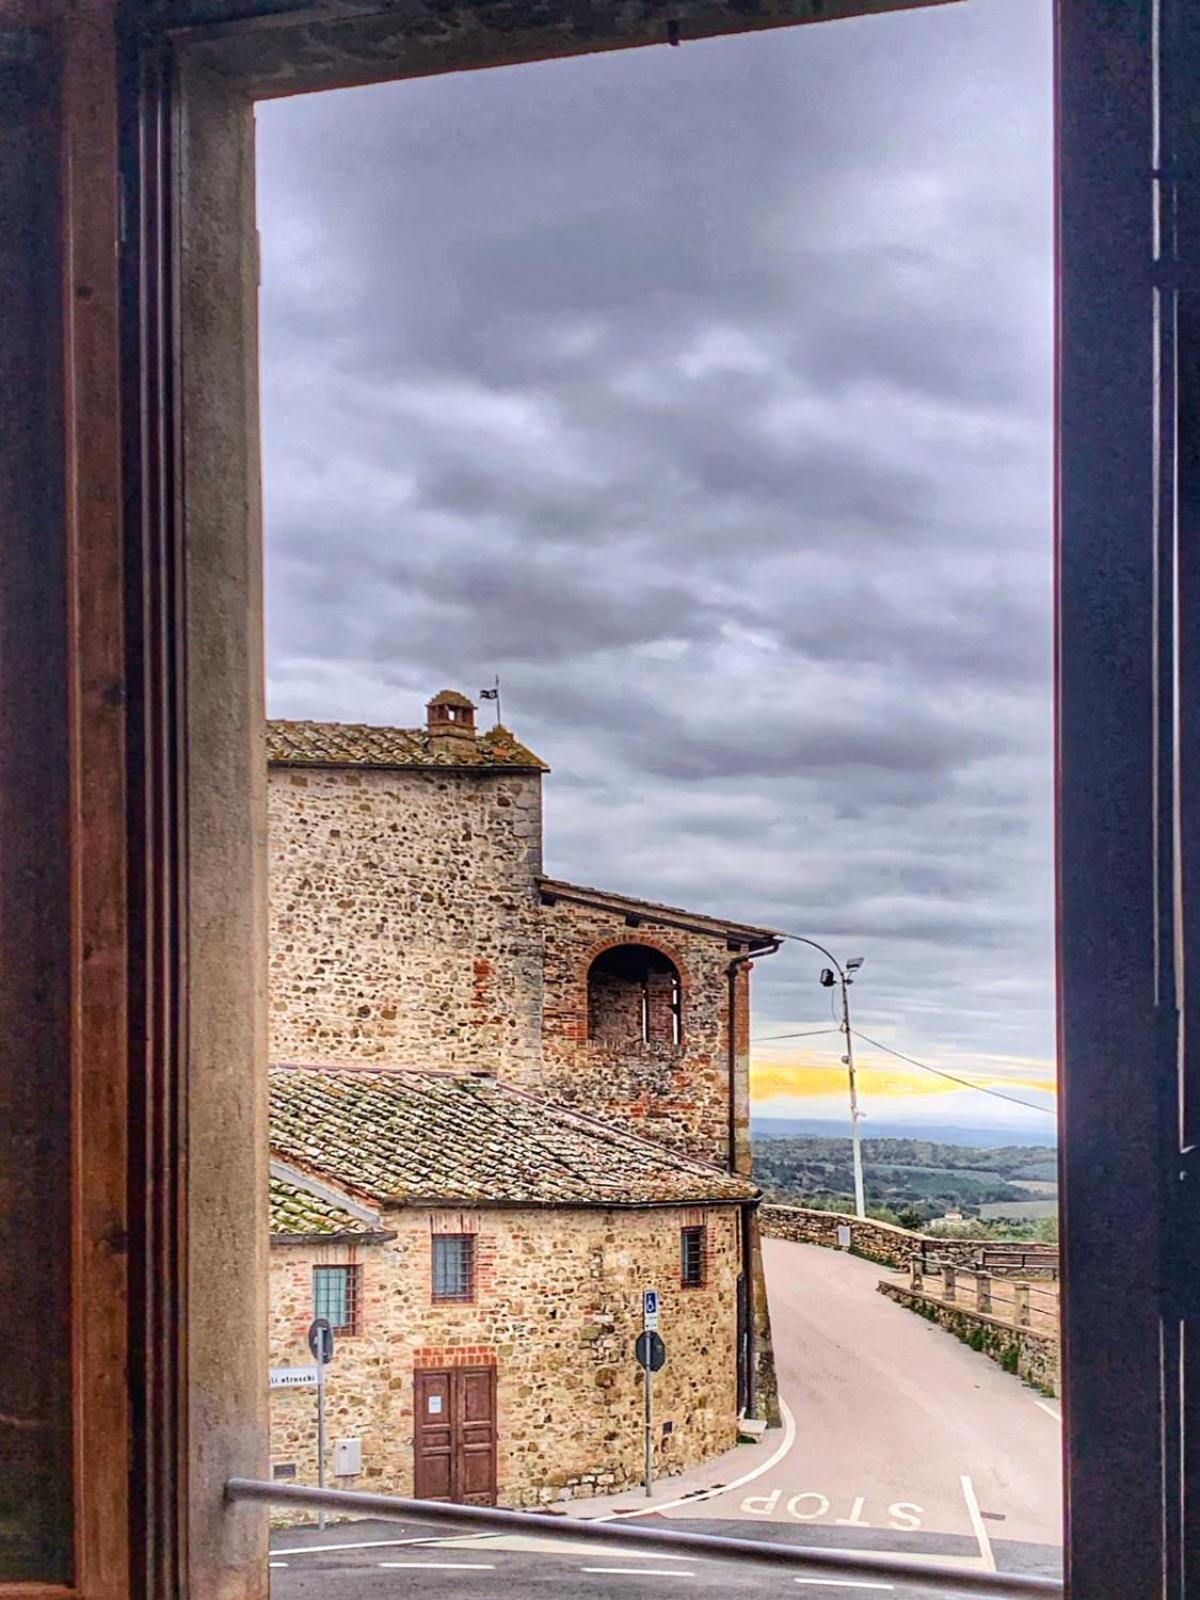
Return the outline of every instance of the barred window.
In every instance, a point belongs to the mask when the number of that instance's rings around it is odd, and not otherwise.
[[[433,1301],[448,1301],[469,1302],[475,1298],[475,1239],[473,1235],[433,1235],[432,1276]]]
[[[681,1229],[681,1286],[687,1288],[702,1287],[704,1283],[705,1249],[705,1228],[701,1226],[692,1226]]]
[[[360,1267],[353,1265],[319,1266],[313,1268],[313,1317],[326,1319],[335,1333],[351,1336],[359,1331]]]

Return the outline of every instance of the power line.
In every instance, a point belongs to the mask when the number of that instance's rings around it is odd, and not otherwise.
[[[1013,1104],[1049,1115],[1055,1115],[1053,1108],[1034,1104],[932,1067],[868,1036],[855,1029],[853,1034],[865,1042],[909,1064],[977,1092],[1001,1099]]]
[[[761,1043],[817,1036],[837,1032],[841,1032],[841,1028],[831,1027],[779,1035],[761,1036],[752,1039],[751,1043]]]

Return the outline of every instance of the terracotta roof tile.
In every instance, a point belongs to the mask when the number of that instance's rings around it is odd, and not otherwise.
[[[276,720],[267,722],[267,752],[269,765],[280,766],[397,769],[420,767],[474,768],[549,771],[548,767],[501,726],[490,729],[475,738],[446,739],[444,735],[431,737],[425,728],[407,729],[353,724]]]
[[[380,1203],[626,1206],[754,1199],[760,1192],[746,1179],[677,1155],[656,1142],[553,1105],[486,1078],[394,1069],[277,1066],[271,1069],[271,1143],[277,1157]]]
[[[273,1175],[269,1185],[269,1226],[272,1237],[305,1237],[371,1234],[379,1231],[376,1227],[325,1199]]]

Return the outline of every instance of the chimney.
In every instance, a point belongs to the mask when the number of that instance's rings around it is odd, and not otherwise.
[[[427,729],[430,747],[435,753],[453,757],[457,755],[469,758],[474,748],[477,735],[475,724],[475,704],[464,695],[451,689],[443,689],[427,702]]]

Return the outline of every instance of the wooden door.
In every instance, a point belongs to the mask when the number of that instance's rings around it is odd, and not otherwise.
[[[414,1375],[414,1493],[417,1498],[478,1504],[496,1503],[496,1371],[490,1367],[440,1370],[418,1369]]]

